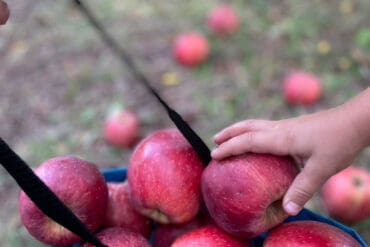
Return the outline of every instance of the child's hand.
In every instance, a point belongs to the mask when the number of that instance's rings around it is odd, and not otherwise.
[[[0,1],[0,25],[2,25],[6,24],[7,21],[9,17],[10,13],[7,3],[1,0]]]
[[[248,152],[263,153],[269,153],[277,155],[291,155],[303,168],[296,178],[284,197],[283,205],[287,213],[294,216],[302,209],[304,205],[329,177],[351,164],[362,149],[369,144],[370,128],[370,89],[353,100],[339,107],[309,115],[277,121],[255,120],[248,120],[237,123],[226,128],[217,134],[214,139],[219,146],[212,152],[212,158],[219,159]],[[364,104],[368,106],[363,108]]]

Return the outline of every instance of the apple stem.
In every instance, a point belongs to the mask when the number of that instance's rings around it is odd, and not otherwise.
[[[53,220],[79,236],[83,239],[99,247],[107,247],[98,240],[94,235],[78,218],[70,209],[63,204],[63,203],[46,185],[33,171],[7,144],[1,137],[0,139],[0,162],[7,171],[16,181],[21,188],[38,207],[43,212]]]
[[[127,66],[133,73],[134,77],[147,88],[150,93],[157,99],[166,110],[170,118],[183,135],[192,146],[198,155],[206,166],[211,160],[210,150],[202,139],[196,133],[182,117],[166,103],[156,90],[152,87],[150,82],[148,78],[138,69],[133,60],[124,49],[120,46],[118,44],[112,36],[108,33],[104,27],[87,7],[79,0],[73,0],[76,5],[80,11],[84,14],[93,27],[97,30],[100,35],[102,39],[112,50],[114,55],[118,56],[121,62]]]

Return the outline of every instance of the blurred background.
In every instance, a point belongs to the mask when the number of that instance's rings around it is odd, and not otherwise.
[[[292,117],[336,106],[346,101],[370,85],[370,2],[366,0],[293,1],[243,0],[227,1],[235,9],[240,21],[239,28],[231,34],[221,36],[213,33],[206,24],[207,15],[220,1],[213,0],[201,1],[163,1],[139,0],[131,1],[111,0],[107,1],[89,0],[88,5],[108,30],[127,51],[142,71],[170,105],[180,113],[208,144],[211,149],[214,145],[212,139],[216,132],[234,122],[250,118],[278,119]],[[103,137],[104,122],[112,111],[117,108],[127,109],[136,113],[141,124],[140,139],[160,128],[174,127],[165,112],[157,102],[120,62],[98,36],[92,27],[70,1],[28,0],[8,1],[12,16],[6,25],[0,27],[0,134],[16,152],[33,167],[52,157],[73,154],[95,163],[101,169],[126,166],[133,148],[120,148],[109,144]],[[8,247],[29,246],[43,246],[30,236],[20,223],[17,207],[19,189],[13,179],[0,166],[0,246]],[[321,81],[322,93],[318,101],[308,105],[290,104],[283,97],[283,81],[286,75],[294,70],[305,71],[313,74]],[[191,68],[182,66],[173,58],[173,43],[178,34],[189,31],[195,31],[204,35],[209,43],[210,50],[208,58],[201,64]],[[366,240],[370,241],[370,224],[366,221],[354,226]],[[356,165],[370,168],[370,152],[366,149],[356,161]],[[306,206],[325,215],[315,198]]]

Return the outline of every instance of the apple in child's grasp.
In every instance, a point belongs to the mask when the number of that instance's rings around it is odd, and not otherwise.
[[[231,157],[221,160],[212,160],[203,172],[202,179],[202,194],[206,205],[211,216],[219,227],[231,234],[238,237],[249,238],[255,237],[285,220],[288,216],[283,209],[282,204],[282,200],[283,196],[291,184],[298,172],[298,169],[292,158],[285,156],[278,156],[267,154],[260,154],[249,153]]]
[[[115,227],[111,227],[113,228],[106,228],[97,234],[97,237],[101,242],[109,247],[150,247],[150,245],[146,238],[145,238],[140,234],[136,232],[133,232],[123,228]],[[89,243],[85,243],[82,247],[92,247],[94,246]]]
[[[104,226],[106,227],[118,227],[125,228],[132,231],[137,232],[141,234],[146,237],[149,237],[152,229],[151,224],[151,220],[134,210],[130,202],[129,196],[129,189],[128,182],[126,181],[122,183],[107,182],[107,184],[109,193],[108,204]]]
[[[319,78],[314,75],[310,73],[302,72],[291,72],[284,80],[283,89],[284,97],[287,102],[291,104],[296,104],[307,105],[316,103],[320,99],[322,92],[322,84]]]
[[[153,247],[171,247],[171,245],[177,238],[186,233],[193,230],[209,224],[213,224],[212,220],[210,218],[199,215],[193,219],[189,222],[182,224],[161,224],[157,225],[157,226],[153,233]]]
[[[187,67],[194,67],[201,64],[208,58],[209,52],[209,46],[208,41],[202,34],[195,32],[188,32],[180,34],[176,37],[173,48],[173,55],[178,63]]]
[[[359,247],[361,246],[352,236],[340,229],[331,225],[322,222],[316,221],[312,221],[308,220],[306,221],[296,221],[280,225],[271,230],[263,244],[264,247],[289,247],[293,246],[306,247],[321,247],[325,246],[330,247],[340,247],[344,246],[349,247]]]
[[[35,173],[58,197],[87,227],[93,232],[99,229],[103,223],[107,206],[108,196],[108,191],[106,183],[98,168],[93,164],[73,156],[66,156],[64,157],[58,157],[47,160],[35,169]],[[81,241],[79,237],[52,220],[41,211],[29,198],[22,190],[19,197],[19,209],[21,220],[23,224],[30,234],[43,243],[55,246],[70,246],[74,243]]]
[[[357,223],[370,217],[370,173],[364,168],[354,166],[350,166],[328,179],[321,189],[321,197],[323,206],[331,217],[341,222],[349,225]]]
[[[234,237],[221,230],[221,229],[214,225],[209,225],[191,231],[181,236],[177,239],[175,241],[171,246],[172,247],[231,247],[250,247],[251,245],[250,240],[241,240]]]
[[[201,195],[200,182],[203,169],[203,163],[191,146],[178,130],[174,129],[163,129],[153,133],[141,141],[136,147],[130,159],[128,170],[128,180],[130,188],[131,202],[134,208],[141,213],[154,220],[163,224],[176,223],[184,223],[190,221],[198,213],[201,203]]]
[[[119,147],[126,148],[130,148],[135,144],[138,139],[140,131],[140,122],[138,116],[134,112],[127,110],[121,110],[113,113],[108,117],[104,124],[104,137],[106,141],[112,145]]]
[[[238,28],[239,26],[239,18],[232,6],[225,4],[221,4],[223,5],[218,6],[211,10],[208,16],[207,21],[207,25],[210,30],[216,34],[225,35],[234,33]]]
[[[0,25],[5,25],[8,20],[9,19],[10,13],[8,6],[6,2],[0,0]]]

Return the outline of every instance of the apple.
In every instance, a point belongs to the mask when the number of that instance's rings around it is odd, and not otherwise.
[[[191,231],[181,236],[177,239],[175,241],[170,247],[196,247],[200,246],[205,247],[250,247],[251,245],[250,240],[241,240],[234,237],[226,233],[216,226],[214,225],[209,225]]]
[[[128,182],[126,181],[122,183],[107,182],[109,198],[108,196],[108,206],[106,212],[106,217],[104,225],[106,227],[121,227],[141,234],[146,237],[149,237],[152,229],[151,224],[151,220],[134,210],[130,202],[129,196],[129,189]]]
[[[97,234],[97,238],[104,244],[110,247],[150,247],[150,245],[148,241],[140,234],[136,232],[133,232],[123,228],[117,227],[110,227],[112,228],[107,228],[103,230]],[[82,246],[85,247],[94,247],[90,243],[86,243]]]
[[[333,218],[346,224],[351,225],[357,223],[370,217],[370,173],[364,168],[354,166],[350,166],[328,179],[321,189],[321,201],[328,214]]]
[[[218,6],[211,10],[208,16],[207,21],[207,25],[210,30],[215,33],[218,34],[224,35],[231,34],[237,30],[239,26],[239,20],[238,16],[232,6],[225,4],[223,4]]]
[[[8,6],[6,2],[0,0],[0,25],[5,25],[8,20],[9,19],[10,13]]]
[[[133,146],[136,142],[139,136],[140,128],[140,122],[138,116],[134,112],[127,110],[119,110],[121,111],[116,111],[110,115],[107,119],[104,124],[104,137],[107,142],[113,145],[124,148],[129,148]]]
[[[131,202],[135,210],[158,222],[163,224],[176,223],[180,224],[190,221],[198,213],[201,203],[201,190],[200,185],[201,175],[203,171],[203,163],[195,151],[178,130],[174,129],[163,129],[155,132],[143,139],[136,147],[130,159],[128,170],[128,178],[131,194]]]
[[[153,233],[153,247],[171,247],[171,244],[179,237],[190,231],[201,227],[202,226],[213,223],[211,219],[202,215],[199,215],[193,219],[189,222],[182,224],[161,224],[157,225],[157,226]]]
[[[204,62],[208,58],[209,52],[209,45],[207,40],[202,34],[195,32],[186,32],[177,36],[174,43],[173,52],[174,57],[178,63],[187,67],[194,67]]]
[[[221,160],[212,160],[205,169],[202,176],[202,194],[206,205],[211,216],[219,227],[231,234],[238,237],[252,238],[257,236],[286,219],[288,216],[283,209],[282,204],[282,200],[283,196],[298,173],[298,169],[292,158],[285,156],[278,156],[267,154],[261,154],[247,153],[239,156],[234,156]]]
[[[105,216],[108,198],[108,191],[106,183],[98,168],[93,164],[73,156],[67,156],[63,157],[57,157],[47,160],[35,169],[35,173],[58,197],[92,232],[96,231],[102,226]],[[55,246],[70,246],[74,243],[81,241],[80,237],[71,232],[49,218],[35,205],[22,190],[19,197],[19,209],[21,220],[23,224],[30,234],[43,243]]]
[[[307,220],[303,221],[296,221],[288,223],[283,224],[271,230],[264,242],[262,247],[282,247],[299,246],[303,247],[307,246],[313,247],[317,246],[318,247],[324,246],[333,247],[339,247],[343,246],[350,247],[359,247],[361,246],[352,236],[338,228],[328,224],[322,222],[316,221]]]
[[[310,73],[304,72],[292,72],[284,79],[283,88],[284,97],[286,101],[291,104],[298,104],[307,105],[315,103],[320,99],[322,92],[322,84],[319,78],[314,75]]]

